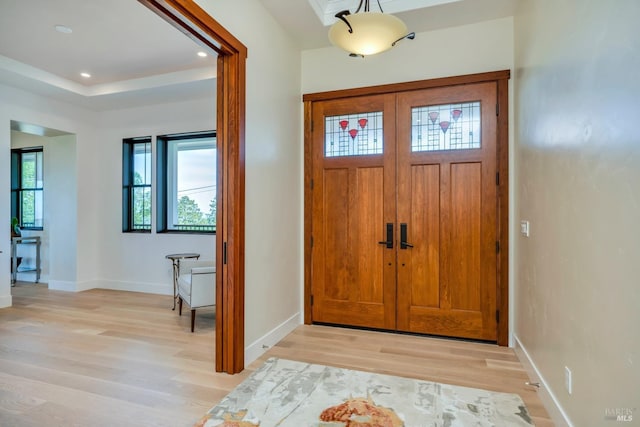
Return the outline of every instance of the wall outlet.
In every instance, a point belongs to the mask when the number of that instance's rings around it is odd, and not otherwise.
[[[572,373],[570,369],[569,369],[566,365],[564,369],[565,371],[565,387],[568,393],[568,394],[572,395]]]
[[[530,233],[530,225],[529,221],[525,220],[521,220],[520,225],[520,230],[521,234],[525,236],[525,237],[529,237]]]

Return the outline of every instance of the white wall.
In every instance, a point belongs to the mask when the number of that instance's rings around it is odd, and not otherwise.
[[[268,335],[277,326],[288,322],[283,331],[300,322],[300,299],[303,263],[302,246],[302,147],[300,54],[284,31],[273,19],[258,0],[241,0],[231,1],[198,0],[199,5],[248,47],[246,114],[246,194],[245,283],[246,287],[245,308],[246,315],[245,343],[249,348],[245,362],[249,362],[261,352],[261,344],[272,345],[277,335]]]
[[[0,102],[0,224],[10,224],[11,213],[10,202],[10,188],[11,184],[10,175],[10,148],[11,134],[10,119],[6,118],[8,113],[5,105]],[[0,227],[0,308],[11,306],[12,302],[10,283],[10,240],[11,238],[10,227]],[[0,85],[0,94],[5,93],[4,87]]]
[[[605,419],[608,411],[620,410],[633,418],[631,425],[639,425],[640,389],[640,230],[640,133],[637,123],[640,112],[640,41],[637,23],[640,16],[640,3],[634,0],[603,2],[591,0],[539,0],[524,2],[515,19],[516,35],[517,95],[518,217],[531,222],[531,237],[517,236],[516,334],[551,392],[574,426],[599,426],[621,424]],[[564,385],[564,366],[572,369],[573,391],[570,395]]]
[[[75,135],[48,137],[49,142],[44,149],[49,153],[45,155],[45,197],[44,201],[46,218],[44,226],[48,229],[50,243],[49,272],[49,288],[64,288],[64,283],[72,283],[77,280],[78,262],[76,227],[78,220],[78,192],[77,143]]]
[[[164,256],[169,253],[188,252],[200,253],[203,260],[215,260],[215,236],[192,234],[157,234],[154,214],[151,233],[123,233],[121,216],[122,196],[122,141],[126,138],[142,136],[152,136],[152,183],[156,180],[155,136],[168,134],[216,129],[216,99],[197,100],[110,111],[100,113],[96,131],[98,143],[95,148],[95,156],[102,160],[94,172],[100,197],[94,198],[98,208],[99,240],[92,243],[100,260],[100,267],[95,277],[98,287],[168,294],[172,292],[171,264]],[[152,208],[155,213],[156,200],[155,186],[152,186]]]

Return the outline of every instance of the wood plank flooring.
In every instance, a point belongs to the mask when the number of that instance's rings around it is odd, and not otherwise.
[[[0,310],[0,427],[61,426],[191,426],[267,358],[273,356],[308,362],[370,371],[520,394],[538,426],[553,426],[533,389],[524,384],[527,376],[512,350],[491,345],[319,326],[301,326],[238,375],[217,374],[214,370],[214,309],[198,309],[195,333],[190,333],[189,311],[180,316],[172,311],[170,297],[129,292],[94,290],[78,293],[50,291],[43,284],[20,283],[12,290],[14,307]]]

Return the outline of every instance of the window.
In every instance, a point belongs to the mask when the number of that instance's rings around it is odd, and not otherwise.
[[[353,156],[379,154],[383,153],[383,112],[371,112],[369,113],[355,114],[325,117],[325,157]]]
[[[122,220],[124,232],[151,232],[151,137],[142,137],[140,138],[132,138],[123,140],[123,173]]]
[[[158,176],[157,195],[158,199],[157,232],[181,232],[214,233],[216,229],[216,133],[212,131],[202,132],[157,136],[157,154]]]
[[[44,209],[43,200],[43,147],[33,147],[35,148],[15,149],[11,151],[11,215],[18,219],[21,228],[28,230],[43,230],[43,213]]]
[[[481,147],[481,106],[480,102],[469,102],[471,103],[425,106],[412,108],[412,152],[431,151],[477,149]]]

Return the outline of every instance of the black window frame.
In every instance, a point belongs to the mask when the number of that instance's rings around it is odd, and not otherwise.
[[[44,146],[11,149],[11,217],[18,218],[20,229],[25,230],[42,231],[44,228],[44,217],[42,226],[26,225],[23,220],[22,204],[21,202],[22,196],[25,191],[41,192],[42,196],[42,211],[44,216]],[[42,170],[42,186],[30,187],[23,187],[22,182],[23,154],[40,153],[42,154],[41,166]],[[37,182],[37,171],[36,173],[36,184]],[[36,172],[38,168],[36,165]]]
[[[191,132],[162,135],[156,136],[156,167],[157,171],[156,180],[156,232],[164,234],[198,234],[215,235],[217,230],[217,224],[213,226],[213,230],[204,229],[205,226],[185,226],[193,229],[176,229],[168,226],[169,216],[168,211],[169,205],[168,200],[169,178],[168,174],[169,144],[176,141],[198,139],[215,138],[216,155],[217,157],[217,132],[214,130]],[[216,163],[216,186],[218,172]]]
[[[122,231],[125,233],[151,233],[153,217],[152,199],[153,195],[152,186],[152,161],[153,157],[152,148],[152,136],[141,137],[127,138],[123,139],[123,145],[122,168],[123,175],[122,198]],[[139,184],[135,184],[134,157],[136,145],[142,144],[148,144],[149,156],[149,165],[151,178],[148,183]],[[134,222],[134,213],[133,199],[135,191],[140,188],[148,188],[150,196],[149,205],[149,224],[142,224],[144,227],[138,227]]]

